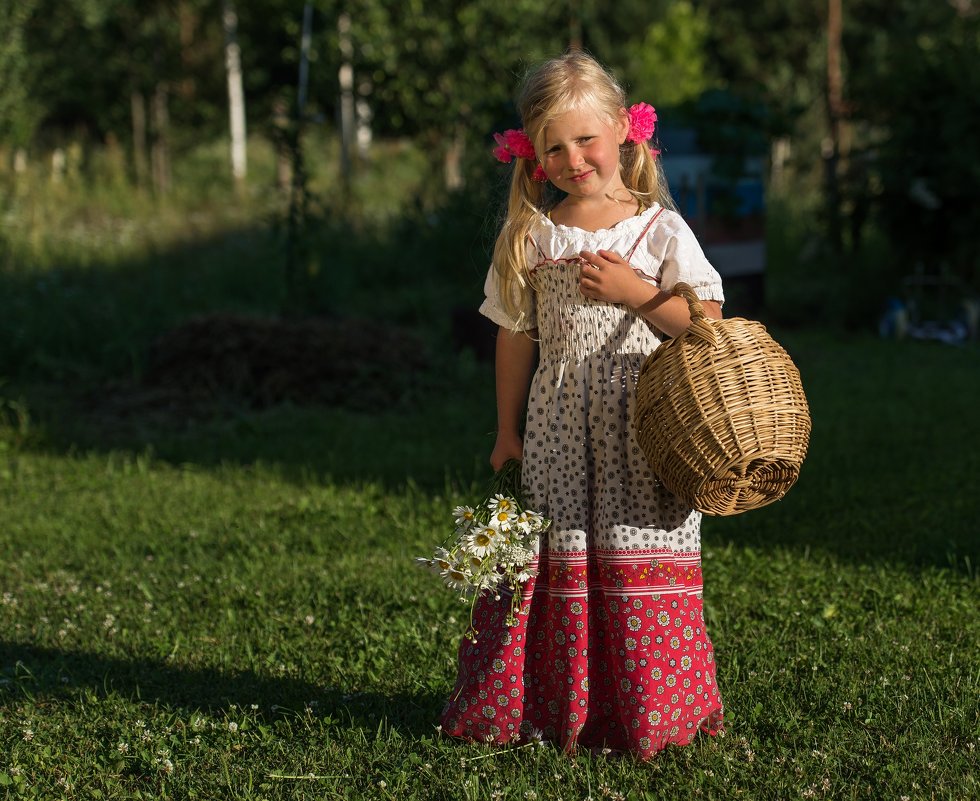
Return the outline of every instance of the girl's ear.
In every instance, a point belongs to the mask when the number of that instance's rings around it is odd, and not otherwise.
[[[615,128],[619,145],[624,144],[630,128],[630,122],[628,112],[624,107],[619,110],[617,124]]]

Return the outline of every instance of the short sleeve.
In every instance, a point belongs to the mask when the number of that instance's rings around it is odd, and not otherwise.
[[[670,213],[661,225],[656,226],[648,236],[647,248],[652,270],[648,268],[641,271],[644,277],[653,278],[661,289],[670,291],[678,282],[687,282],[701,300],[713,300],[724,304],[724,295],[721,277],[706,257],[693,232],[683,219],[675,213]]]
[[[536,311],[533,293],[529,304],[529,310],[519,325],[515,319],[511,317],[504,308],[502,300],[499,274],[494,265],[490,265],[484,287],[485,299],[479,308],[480,313],[495,323],[512,331],[526,331],[536,327]]]

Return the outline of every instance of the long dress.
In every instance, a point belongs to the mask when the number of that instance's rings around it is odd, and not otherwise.
[[[554,521],[540,542],[535,577],[525,583],[516,626],[505,623],[511,598],[483,595],[475,609],[476,642],[461,641],[457,683],[442,715],[443,732],[472,741],[502,743],[532,738],[550,741],[571,752],[578,747],[631,752],[646,759],[669,744],[688,744],[699,730],[715,735],[722,728],[722,703],[716,683],[714,656],[703,617],[699,513],[687,508],[656,480],[637,444],[632,426],[637,377],[645,357],[659,345],[662,334],[626,306],[587,299],[579,292],[579,251],[606,249],[625,255],[638,275],[667,289],[684,279],[702,299],[724,300],[720,279],[680,215],[656,205],[614,227],[593,232],[555,224],[541,214],[527,239],[536,310],[524,326],[538,328],[539,362],[530,389],[524,442],[523,479],[529,505]],[[516,328],[500,305],[495,272],[491,267],[481,312],[502,326]]]

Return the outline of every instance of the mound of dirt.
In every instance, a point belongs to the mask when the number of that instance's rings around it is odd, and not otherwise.
[[[176,392],[198,400],[234,398],[257,408],[289,401],[299,404],[318,403],[372,411],[418,398],[429,380],[430,359],[423,342],[412,332],[382,325],[375,321],[314,318],[295,320],[218,313],[194,318],[154,340],[143,380],[144,388]]]

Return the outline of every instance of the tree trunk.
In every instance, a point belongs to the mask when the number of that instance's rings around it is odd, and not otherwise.
[[[373,88],[372,82],[368,79],[362,79],[358,88],[358,96],[355,102],[355,114],[356,126],[355,139],[359,158],[362,162],[368,160],[373,137],[371,125],[373,118],[373,112],[369,101]]]
[[[152,110],[153,140],[151,150],[151,157],[154,187],[159,194],[167,194],[171,187],[171,173],[169,147],[169,123],[168,90],[163,82],[157,84],[153,97]]]
[[[353,55],[353,47],[350,34],[350,16],[343,12],[338,19],[338,30],[341,61],[338,77],[340,92],[339,112],[340,116],[341,185],[344,197],[349,197],[350,193],[352,162],[351,154],[355,122],[354,117],[355,109],[353,93],[353,67],[351,63]]]
[[[840,128],[842,113],[842,82],[841,59],[842,35],[842,13],[841,0],[828,0],[827,43],[827,104],[829,139],[824,149],[825,162],[828,223],[828,233],[831,247],[834,253],[841,253],[843,247],[839,169],[841,146]]]
[[[462,160],[465,148],[465,136],[462,124],[457,124],[454,135],[445,153],[444,162],[444,177],[446,189],[451,191],[461,189],[465,183],[462,171]]]
[[[145,98],[141,92],[134,90],[131,94],[131,110],[133,133],[133,159],[134,169],[137,185],[142,188],[146,186],[148,171],[147,138],[147,123]]]
[[[199,22],[199,15],[187,0],[181,0],[177,6],[177,16],[180,46],[181,78],[174,87],[179,97],[189,105],[193,105],[196,99],[196,80],[195,76],[200,74],[202,65],[198,54],[199,50],[195,50],[195,36]]]
[[[233,0],[223,0],[223,18],[225,37],[225,56],[228,86],[231,144],[231,153],[232,173],[237,185],[241,187],[246,176],[247,166],[245,103],[241,67],[240,50],[237,40],[237,15]]]
[[[273,132],[276,151],[276,187],[285,194],[290,190],[292,179],[292,150],[290,145],[291,129],[291,124],[287,102],[282,96],[277,96],[273,102]]]

